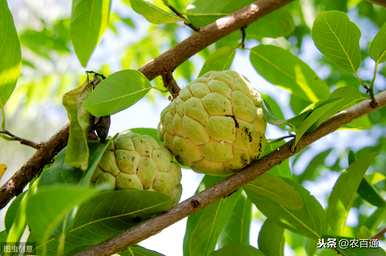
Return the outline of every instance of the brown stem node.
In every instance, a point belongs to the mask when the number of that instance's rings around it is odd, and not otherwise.
[[[171,94],[172,98],[174,99],[178,96],[180,89],[172,74],[172,72],[167,72],[163,74],[162,73],[162,77],[165,88],[167,88]]]

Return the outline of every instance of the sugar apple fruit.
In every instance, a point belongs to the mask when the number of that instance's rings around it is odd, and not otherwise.
[[[159,129],[164,143],[176,157],[176,159],[184,165],[190,166],[193,170],[207,174],[221,176],[230,174],[244,167],[261,154],[265,138],[266,122],[263,115],[261,95],[250,86],[249,82],[236,72],[228,70],[229,71],[211,71],[200,77],[181,90],[178,96],[162,111]]]
[[[170,196],[175,203],[179,201],[182,189],[180,182],[181,180],[181,170],[179,166],[175,161],[173,155],[162,145],[150,136],[138,134],[131,132],[127,132],[119,135],[112,141],[102,157],[96,169],[92,179],[96,184],[105,183],[109,184],[113,189],[132,189],[156,191]]]

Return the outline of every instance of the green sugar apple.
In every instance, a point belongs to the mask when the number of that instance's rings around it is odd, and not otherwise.
[[[107,183],[114,189],[132,189],[156,191],[168,195],[176,203],[179,201],[182,189],[180,182],[181,180],[181,170],[179,166],[175,161],[173,155],[162,145],[150,136],[128,132],[119,135],[113,140],[99,162],[92,179],[96,184]]]
[[[212,175],[222,176],[230,174],[244,167],[261,154],[265,138],[266,122],[263,115],[261,95],[250,86],[249,82],[236,72],[228,70],[229,71],[211,71],[200,77],[181,90],[179,94],[162,112],[159,127],[162,138],[166,146],[176,157],[181,164],[189,166],[196,171]]]

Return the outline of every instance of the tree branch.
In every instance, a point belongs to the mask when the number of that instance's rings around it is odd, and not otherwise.
[[[6,140],[13,141],[18,141],[20,144],[25,145],[31,147],[35,149],[39,149],[41,145],[41,144],[33,142],[33,141],[22,138],[14,134],[7,130],[0,130],[0,137],[2,137]]]
[[[373,236],[372,235],[371,239],[375,239],[382,240],[382,239],[384,236],[386,232],[386,226],[384,227]]]
[[[137,243],[159,232],[165,228],[186,217],[194,212],[198,209],[206,207],[211,203],[230,194],[245,184],[253,180],[296,153],[291,150],[292,140],[264,157],[254,162],[237,173],[212,187],[182,202],[168,212],[148,220],[131,228],[110,240],[90,248],[77,255],[82,256],[109,255],[123,250],[129,246]],[[386,105],[386,90],[375,97],[378,103],[376,108],[371,107],[371,100],[365,100],[336,115],[324,123],[315,130],[304,135],[298,142],[296,149],[298,151],[304,148],[322,137],[331,133],[354,119],[380,108]]]
[[[200,29],[200,31],[194,34],[177,45],[173,48],[165,52],[141,68],[140,71],[146,75],[150,80],[161,74],[167,73],[173,71],[178,66],[195,54],[218,40],[234,31],[238,30],[274,10],[290,2],[292,0],[258,0],[231,15],[219,19],[205,27]]]
[[[367,0],[373,3],[374,4],[381,5],[379,6],[386,7],[386,0]]]
[[[243,27],[274,10],[290,2],[292,0],[258,0],[243,8],[229,16],[221,18],[210,24],[175,46],[175,47],[165,52],[141,68],[140,71],[150,80],[162,74],[171,72],[177,67],[193,55],[230,33]],[[40,174],[43,167],[52,160],[55,155],[67,144],[69,127],[67,126],[45,143],[35,153],[0,189],[0,208],[2,208],[15,196],[21,193],[26,185],[36,176]]]
[[[185,25],[192,29],[193,31],[198,32],[199,32],[200,29],[193,24],[181,13],[175,8],[173,6],[166,2],[167,3],[165,3],[168,8],[176,15],[182,19]]]

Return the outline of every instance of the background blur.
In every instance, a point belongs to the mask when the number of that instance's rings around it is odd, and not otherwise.
[[[20,136],[39,142],[47,139],[66,123],[67,117],[60,100],[63,94],[85,80],[84,70],[76,59],[69,38],[69,19],[71,11],[71,1],[61,0],[14,0],[9,2],[22,45],[23,63],[23,70],[15,91],[6,107],[7,119],[7,129]],[[283,163],[281,168],[289,168],[324,206],[326,205],[326,193],[330,191],[338,175],[347,165],[347,156],[349,148],[356,151],[368,146],[377,146],[382,150],[372,168],[367,173],[372,181],[384,181],[379,183],[384,193],[386,187],[383,174],[371,175],[376,170],[386,175],[386,114],[385,110],[362,119],[363,130],[341,130],[318,141],[310,149]],[[101,72],[106,75],[124,68],[137,69],[150,60],[190,35],[192,31],[182,24],[162,25],[153,25],[132,11],[125,1],[113,0],[110,26],[89,62],[87,69]],[[350,75],[337,72],[332,64],[323,59],[307,34],[317,13],[327,9],[348,10],[349,17],[362,29],[361,48],[366,53],[369,42],[386,19],[386,11],[365,1],[357,0],[323,1],[304,0],[291,4],[291,11],[295,28],[294,32],[286,37],[256,39],[247,35],[246,48],[254,47],[259,42],[276,44],[289,49],[312,67],[333,88],[339,86],[359,83]],[[160,113],[168,103],[167,95],[152,89],[147,97],[128,109],[112,116],[110,135],[133,127],[157,127]],[[249,79],[254,87],[269,97],[271,106],[275,106],[277,114],[289,118],[306,106],[296,103],[284,89],[270,84],[261,78],[250,65],[248,49],[238,49],[232,68]],[[182,243],[186,221],[182,220],[140,244],[170,256],[182,254]],[[17,143],[0,140],[0,163],[8,164],[8,170],[2,178],[1,183],[8,179],[35,151]],[[217,46],[212,46],[192,58],[177,69],[175,74],[180,87],[184,86],[198,75],[204,60]],[[189,170],[183,170],[183,199],[192,196],[202,176]],[[350,212],[349,225],[359,229],[357,220],[368,218],[374,209],[367,203],[358,208],[354,207]],[[303,255],[303,245],[301,236],[286,231],[291,247],[286,248],[286,255]],[[256,244],[258,229],[265,217],[254,209],[255,220],[251,232],[251,243]],[[362,63],[359,73],[362,79],[371,79],[373,63],[366,58]],[[384,65],[376,82],[376,90],[386,90],[386,66]],[[273,139],[287,134],[276,127],[270,125],[267,130],[267,137]],[[236,31],[227,39],[235,45],[239,44],[240,32]],[[190,1],[174,1],[182,4],[176,8],[183,9]],[[157,79],[152,84],[162,89],[161,81]],[[0,215],[2,227],[4,211]]]

